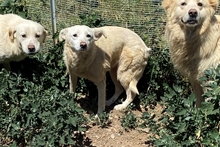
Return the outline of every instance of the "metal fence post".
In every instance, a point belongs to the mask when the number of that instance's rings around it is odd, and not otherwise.
[[[50,0],[51,12],[52,25],[52,29],[53,37],[57,31],[56,26],[56,19],[55,8],[55,4],[54,0]],[[57,39],[55,38],[54,37],[53,41],[54,47],[57,43]]]

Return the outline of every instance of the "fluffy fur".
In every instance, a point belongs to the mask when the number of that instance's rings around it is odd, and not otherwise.
[[[6,69],[10,70],[10,61],[18,61],[22,60],[28,55],[37,53],[40,49],[40,44],[44,42],[47,32],[43,27],[43,26],[35,22],[21,18],[21,17],[14,14],[7,14],[3,15],[0,15],[0,63],[3,63],[6,68]]]
[[[77,77],[81,77],[86,78],[92,81],[97,86],[98,92],[98,113],[102,113],[105,109],[105,105],[111,105],[120,95],[125,89],[127,96],[126,100],[121,104],[115,106],[115,109],[120,110],[125,108],[132,102],[134,98],[139,92],[136,86],[138,82],[142,75],[146,65],[149,54],[150,48],[147,47],[139,36],[131,30],[119,27],[109,26],[98,28],[91,28],[84,26],[78,25],[61,30],[59,37],[59,40],[65,40],[64,49],[64,60],[69,74],[70,92],[75,92]],[[113,96],[105,103],[106,91],[106,72],[110,71],[109,72],[115,86],[115,92]]]
[[[205,89],[202,88],[199,79],[203,74],[205,70],[206,70],[212,66],[216,67],[220,61],[220,18],[218,15],[214,15],[218,6],[218,0],[163,0],[162,5],[165,10],[167,17],[166,31],[166,35],[168,39],[172,61],[174,65],[183,75],[188,77],[193,88],[195,95],[197,99],[196,104],[199,108],[203,99],[202,95]]]

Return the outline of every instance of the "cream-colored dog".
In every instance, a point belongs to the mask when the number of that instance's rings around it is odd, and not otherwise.
[[[81,77],[86,78],[92,81],[97,86],[98,92],[98,113],[102,113],[105,109],[105,105],[111,105],[120,95],[125,89],[127,96],[126,100],[121,104],[115,106],[115,109],[120,110],[125,108],[132,102],[135,97],[139,92],[136,86],[138,82],[142,75],[146,65],[149,54],[150,48],[148,48],[139,36],[131,30],[119,27],[109,26],[97,28],[90,28],[86,26],[80,25],[75,26],[71,27],[61,30],[59,37],[60,41],[65,40],[64,49],[64,60],[69,74],[70,92],[75,92],[76,85],[77,81],[77,77]],[[113,96],[105,103],[106,91],[106,72],[109,71],[115,86],[115,92]]]
[[[205,89],[202,88],[199,79],[203,74],[205,70],[209,69],[212,66],[216,67],[220,62],[220,16],[215,15],[218,5],[218,0],[163,0],[162,4],[165,11],[167,15],[166,34],[168,38],[168,42],[170,47],[171,57],[173,63],[176,68],[184,75],[188,77],[193,87],[194,92],[197,99],[196,104],[199,107],[204,99],[203,99],[202,95]]]
[[[3,64],[6,68],[6,69],[10,70],[10,61],[19,61],[24,59],[27,55],[31,55],[37,53],[40,49],[40,44],[44,42],[47,32],[43,27],[43,26],[33,21],[24,19],[17,15],[13,14],[6,14],[4,15],[0,15],[0,63],[4,63]]]

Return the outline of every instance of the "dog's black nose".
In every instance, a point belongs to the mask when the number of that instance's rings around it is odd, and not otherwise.
[[[198,14],[198,13],[196,9],[190,9],[188,13],[191,18],[196,18]]]
[[[87,45],[85,42],[81,42],[80,45],[80,46],[82,49],[86,49]]]
[[[35,53],[35,46],[33,45],[28,45],[28,48],[29,52],[33,53],[34,51]]]

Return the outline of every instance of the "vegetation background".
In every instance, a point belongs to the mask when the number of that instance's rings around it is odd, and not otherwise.
[[[169,57],[169,49],[164,37],[165,15],[160,0],[77,0],[56,0],[56,12],[57,28],[58,32],[63,28],[78,24],[83,24],[93,27],[97,27],[107,25],[115,25],[128,28],[136,32],[143,39],[147,46],[153,49],[146,69],[143,76],[138,85],[140,94],[130,106],[122,118],[121,123],[126,130],[133,129],[140,127],[144,128],[149,127],[152,134],[151,138],[146,139],[146,145],[150,142],[155,146],[190,146],[192,147],[209,146],[220,147],[220,129],[219,84],[220,70],[209,69],[201,80],[206,81],[211,79],[215,81],[209,85],[203,85],[211,88],[204,96],[213,98],[209,102],[205,102],[200,109],[194,107],[195,99],[186,78],[181,77],[178,72],[174,69]],[[50,6],[50,2],[46,0],[0,0],[0,11],[2,14],[7,13],[15,13],[25,18],[31,19],[40,23],[48,30],[48,38],[41,51],[37,56],[30,57],[19,63],[12,63],[12,71],[8,72],[3,67],[0,72],[0,79],[1,83],[0,88],[0,146],[78,146],[83,139],[82,134],[87,128],[88,118],[84,117],[85,110],[79,107],[73,95],[69,95],[68,90],[68,79],[65,73],[66,69],[62,60],[62,41],[54,47],[52,39],[58,35],[53,36],[52,31]],[[77,91],[79,95],[85,95],[90,97],[89,103],[96,109],[97,94],[95,86],[90,82],[84,79],[80,79],[78,84]],[[146,111],[139,119],[131,111],[137,109],[139,105],[143,106]],[[102,128],[108,124],[108,111],[100,116]],[[114,90],[111,81],[107,78],[107,98],[109,98]],[[165,108],[160,115],[148,110],[156,109],[157,104]]]

